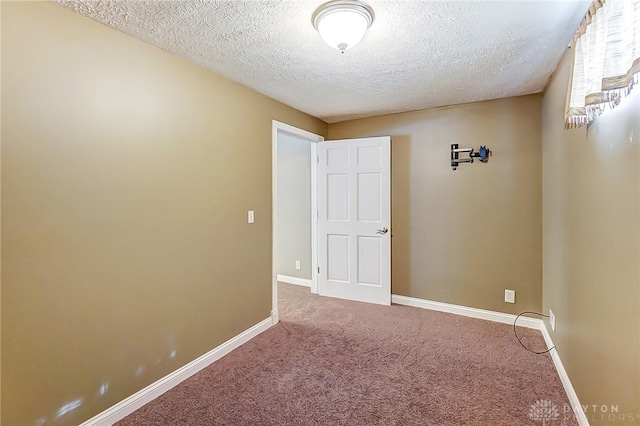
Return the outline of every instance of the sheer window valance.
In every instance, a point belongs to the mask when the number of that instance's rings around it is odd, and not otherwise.
[[[565,128],[574,128],[587,124],[603,111],[607,104],[612,108],[618,105],[621,99],[628,94],[635,84],[640,83],[640,0],[595,0],[586,15],[573,39],[574,60],[565,116]]]

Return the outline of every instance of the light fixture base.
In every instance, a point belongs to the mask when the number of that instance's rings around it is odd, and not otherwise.
[[[369,28],[373,22],[375,17],[373,9],[365,2],[358,0],[333,0],[319,6],[314,12],[312,16],[312,23],[315,29],[318,30],[318,24],[323,17],[331,13],[341,10],[346,10],[356,12],[362,15],[367,21],[367,28]]]

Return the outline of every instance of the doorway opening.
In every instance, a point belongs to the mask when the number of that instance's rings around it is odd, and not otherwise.
[[[317,253],[317,143],[324,141],[322,136],[273,120],[272,125],[272,318],[275,325],[278,321],[278,280],[295,284],[309,286],[311,293],[317,293],[318,272]]]

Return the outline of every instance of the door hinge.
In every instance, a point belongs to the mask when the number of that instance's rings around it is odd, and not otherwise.
[[[317,155],[317,163],[321,162],[319,160],[319,155]]]
[[[318,275],[320,272],[320,268],[318,266]]]

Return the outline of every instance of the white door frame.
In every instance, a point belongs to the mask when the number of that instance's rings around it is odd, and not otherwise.
[[[317,245],[317,143],[324,141],[324,137],[295,127],[275,120],[272,123],[272,310],[271,314],[274,326],[279,321],[278,308],[277,283],[277,188],[278,163],[277,160],[277,151],[278,133],[284,133],[289,134],[305,140],[311,142],[311,154],[310,158],[311,166],[311,273],[311,293],[317,293],[318,272]]]

